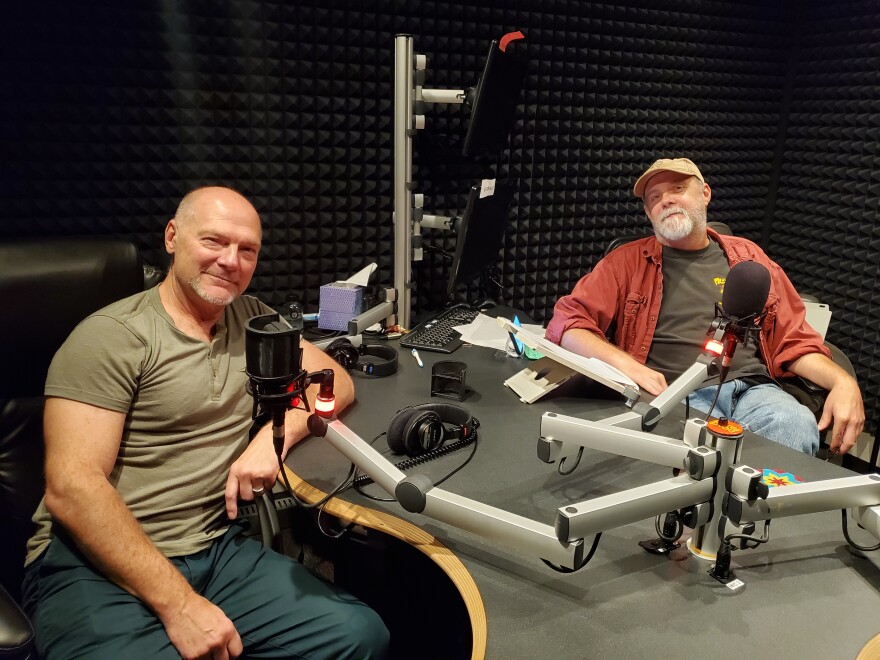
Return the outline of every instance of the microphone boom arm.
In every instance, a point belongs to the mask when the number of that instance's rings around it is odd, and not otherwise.
[[[581,538],[570,542],[560,542],[553,527],[455,494],[434,486],[424,474],[408,477],[337,418],[329,422],[313,414],[309,419],[309,429],[313,436],[324,438],[351,462],[368,475],[387,493],[396,499],[405,510],[421,514],[464,530],[569,568],[579,568],[583,561],[584,545]]]

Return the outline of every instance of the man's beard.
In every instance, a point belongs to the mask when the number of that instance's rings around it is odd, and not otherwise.
[[[211,304],[218,305],[229,305],[238,297],[237,293],[230,292],[225,297],[213,296],[207,293],[201,286],[199,280],[199,276],[197,276],[188,281],[189,285],[200,298]]]
[[[655,226],[655,232],[667,241],[672,242],[681,240],[693,234],[695,230],[706,225],[707,214],[705,206],[696,205],[688,208],[682,206],[666,208],[661,214]],[[676,213],[680,213],[682,217],[666,221],[665,218]]]

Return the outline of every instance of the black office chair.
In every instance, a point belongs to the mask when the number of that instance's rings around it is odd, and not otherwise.
[[[137,248],[128,241],[109,239],[60,238],[19,240],[0,243],[0,298],[3,302],[3,322],[0,326],[0,528],[0,546],[3,550],[0,566],[0,658],[33,658],[33,629],[19,606],[26,543],[34,531],[31,518],[44,493],[42,420],[44,384],[50,363],[55,353],[76,325],[91,313],[113,302],[158,284],[164,276],[164,271],[142,263]],[[263,525],[255,527],[255,532],[263,531],[265,544],[277,543],[277,524],[267,533]]]
[[[808,380],[797,376],[779,379],[781,387],[812,412],[817,420],[821,417],[827,393],[823,388]],[[826,340],[824,344],[831,352],[831,359],[855,379],[855,370],[849,358],[837,347]],[[652,236],[654,232],[643,232],[613,239],[606,248],[605,255],[625,244],[638,239]],[[733,235],[733,232],[727,224],[720,222],[707,222],[707,226],[722,235]],[[819,302],[816,296],[809,294],[799,294],[804,301]],[[826,438],[828,429],[820,435],[820,442],[827,447]]]
[[[26,542],[34,530],[30,519],[44,493],[42,419],[44,381],[53,355],[76,325],[91,312],[145,288],[145,273],[138,250],[131,242],[112,239],[61,238],[6,241],[0,245],[0,298],[3,302],[3,322],[0,326],[0,508],[0,541],[3,551],[0,567],[0,658],[33,658],[33,628],[18,606]],[[155,280],[157,274],[151,270],[147,275]]]

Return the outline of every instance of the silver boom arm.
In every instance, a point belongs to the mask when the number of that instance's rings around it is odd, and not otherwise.
[[[538,456],[540,460],[550,463],[570,457],[582,446],[675,467],[681,464],[680,452],[681,442],[677,440],[660,439],[648,433],[688,395],[698,387],[714,369],[714,358],[702,354],[695,363],[650,403],[639,402],[634,405],[632,410],[594,423],[565,415],[545,414],[542,420],[541,435],[538,441]]]
[[[573,536],[571,532],[574,524],[595,533],[652,516],[677,507],[705,502],[711,498],[718,469],[717,452],[707,447],[694,448],[690,463],[692,476],[684,475],[651,485],[632,489],[572,509],[572,517],[577,523],[567,524],[559,515],[554,527],[476,501],[436,487],[425,475],[407,476],[339,420],[327,421],[313,414],[309,419],[309,429],[313,436],[322,437],[372,479],[407,511],[424,515],[487,539],[501,543],[525,554],[531,554],[568,568],[579,568],[584,562],[584,538]]]
[[[325,438],[330,444],[370,477],[387,493],[395,498],[405,510],[421,514],[464,530],[569,568],[579,567],[583,560],[583,543],[581,539],[570,543],[560,543],[552,527],[435,487],[423,475],[407,476],[339,420],[328,422],[313,414],[309,419],[309,429],[313,435]]]
[[[727,493],[721,510],[732,523],[739,525],[745,523],[838,509],[861,508],[853,514],[857,520],[864,516],[868,524],[864,525],[874,536],[878,536],[877,515],[880,509],[880,477],[877,473],[787,485],[783,487],[770,489],[765,499],[752,496],[747,492],[745,483],[739,484],[732,469],[727,479]],[[871,514],[871,508],[878,510]]]

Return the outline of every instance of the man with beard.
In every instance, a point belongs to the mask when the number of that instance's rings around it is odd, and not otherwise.
[[[242,535],[243,526],[235,522],[238,499],[250,500],[274,485],[279,468],[269,424],[248,443],[252,403],[245,390],[245,324],[249,318],[273,311],[245,292],[256,268],[261,241],[261,223],[255,208],[242,196],[229,188],[207,187],[188,193],[165,228],[164,243],[173,263],[161,285],[111,304],[82,321],[55,355],[47,378],[44,420],[46,493],[34,517],[38,529],[29,542],[23,591],[25,609],[33,620],[39,653],[42,658],[229,658],[241,655],[264,658],[379,658],[388,652],[388,631],[377,614],[363,603],[312,575],[304,566]],[[302,367],[308,371],[336,368],[335,381],[339,409],[353,401],[353,383],[331,358],[307,342],[302,342]],[[282,454],[307,434],[306,411],[287,412]],[[307,391],[313,409],[316,386]]]
[[[658,395],[700,355],[714,312],[714,304],[720,302],[727,273],[737,263],[752,260],[765,266],[771,274],[771,286],[757,342],[738,348],[713,414],[732,418],[753,432],[811,455],[819,448],[819,432],[833,423],[830,451],[845,453],[852,447],[865,422],[862,398],[856,381],[833,362],[820,336],[805,323],[805,307],[783,270],[750,240],[720,235],[707,227],[707,209],[712,192],[696,165],[687,158],[659,159],[640,176],[633,187],[635,195],[641,198],[655,235],[623,245],[606,256],[557,303],[545,336],[570,351],[603,360],[626,374],[651,395]],[[807,379],[829,391],[818,426],[812,413],[779,387],[774,379],[794,374]],[[708,412],[717,388],[718,377],[710,379],[688,397],[691,407]]]

